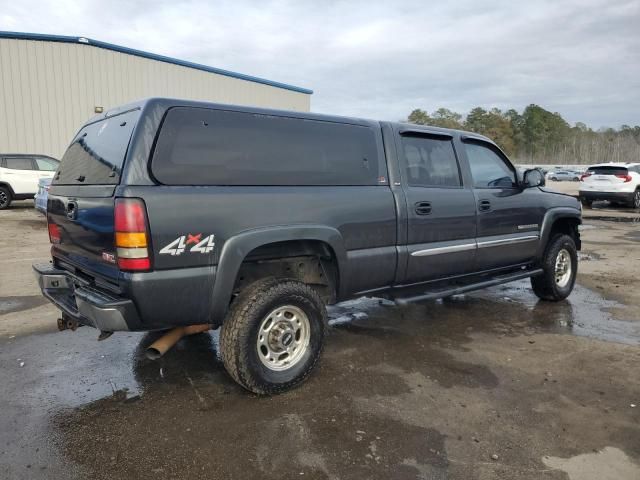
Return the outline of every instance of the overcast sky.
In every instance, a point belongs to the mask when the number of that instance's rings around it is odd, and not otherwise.
[[[531,102],[560,113],[571,123],[582,121],[593,127],[640,124],[640,0],[527,1],[455,0],[445,1],[312,1],[114,0],[58,0],[52,1],[0,0],[0,30],[6,30],[83,36],[314,89],[312,111],[394,120],[404,119],[414,107],[432,111],[442,106],[464,113],[476,106],[522,109]]]

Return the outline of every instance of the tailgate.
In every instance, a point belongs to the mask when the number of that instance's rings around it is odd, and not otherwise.
[[[84,273],[95,274],[116,281],[119,273],[116,263],[114,240],[114,197],[116,186],[119,182],[131,135],[140,111],[134,110],[89,124],[82,128],[65,153],[51,185],[48,197],[47,216],[53,238],[52,256],[60,262]]]
[[[583,183],[588,186],[598,190],[609,189],[626,183],[629,172],[627,168],[615,166],[597,166],[595,167],[590,167],[583,177]]]

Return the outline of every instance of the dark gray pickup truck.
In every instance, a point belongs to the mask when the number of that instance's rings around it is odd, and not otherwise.
[[[259,394],[279,393],[301,382],[318,362],[325,334],[326,305],[361,296],[383,297],[402,303],[446,296],[529,277],[535,293],[543,300],[561,301],[570,294],[576,277],[581,209],[576,198],[543,190],[542,172],[532,169],[520,175],[493,141],[477,134],[432,127],[167,99],[150,99],[106,112],[83,126],[66,152],[50,188],[47,214],[53,263],[34,265],[43,294],[64,312],[58,322],[61,329],[87,325],[100,329],[100,339],[116,331],[172,330],[149,349],[152,356],[160,355],[183,335],[220,327],[220,351],[228,372],[244,387]]]

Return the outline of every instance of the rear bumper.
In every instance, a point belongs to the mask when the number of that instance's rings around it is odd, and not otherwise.
[[[80,283],[66,271],[57,269],[52,264],[34,264],[33,266],[42,294],[58,308],[82,324],[94,327],[102,331],[123,331],[130,330],[130,324],[139,324],[138,313],[134,304],[131,300],[118,297],[110,293]]]
[[[584,199],[589,201],[604,200],[626,202],[630,202],[633,200],[634,192],[610,192],[590,191],[580,190],[579,193],[579,198]]]

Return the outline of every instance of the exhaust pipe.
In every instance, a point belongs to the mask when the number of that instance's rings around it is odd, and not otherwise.
[[[208,324],[202,324],[198,325],[194,325],[174,328],[161,337],[149,346],[146,350],[146,357],[151,360],[157,360],[162,356],[182,338],[187,335],[191,335],[208,331],[212,326]]]

